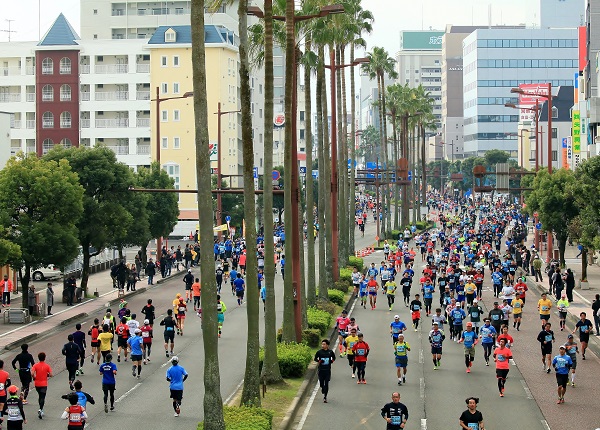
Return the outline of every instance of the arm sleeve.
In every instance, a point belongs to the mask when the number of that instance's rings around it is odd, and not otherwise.
[[[389,406],[386,404],[381,410],[381,415],[383,418],[387,418],[388,413],[389,409]]]
[[[67,419],[69,415],[67,411],[66,410],[64,411],[63,412],[61,416],[61,419],[65,420]]]
[[[84,393],[86,397],[86,398],[89,403],[94,405],[95,404],[95,400],[94,399],[90,394],[86,393]]]

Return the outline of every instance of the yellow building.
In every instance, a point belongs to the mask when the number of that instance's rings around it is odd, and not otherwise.
[[[148,42],[151,64],[150,68],[152,100],[156,98],[157,87],[160,99],[160,126],[157,134],[157,101],[151,103],[151,137],[152,159],[157,160],[157,138],[160,143],[160,161],[162,166],[175,181],[176,188],[183,190],[195,190],[197,186],[196,179],[195,140],[193,97],[188,97],[193,90],[192,77],[191,26],[160,26]],[[208,118],[212,165],[216,169],[217,163],[218,119],[216,113],[220,101],[222,111],[238,111],[238,50],[234,33],[221,26],[208,25],[205,30],[206,52]],[[241,144],[238,113],[222,115],[221,133],[222,149],[222,174],[238,174],[241,163]],[[198,223],[197,193],[181,193],[179,196],[180,222],[188,222],[187,233]]]

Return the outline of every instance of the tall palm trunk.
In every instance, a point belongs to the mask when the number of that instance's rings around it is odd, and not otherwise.
[[[331,197],[331,187],[326,185],[325,196],[327,202],[325,216],[325,232],[327,249],[325,263],[325,282],[323,288],[333,284],[333,275],[332,230],[332,218]],[[331,148],[326,93],[326,85],[324,69],[323,70],[322,76],[323,82],[323,86],[321,94],[323,115],[324,154],[325,158],[324,168],[326,184],[331,184],[332,167],[330,163],[325,162],[330,159]],[[333,45],[328,48],[333,50]],[[324,294],[327,295],[326,289]]]
[[[265,354],[262,372],[262,379],[267,385],[282,381],[278,360],[277,349],[277,334],[274,281],[275,275],[274,250],[272,246],[265,246],[265,284],[267,292],[267,299],[265,303]],[[273,16],[272,0],[264,0],[264,11],[265,17],[264,21],[265,37],[264,55],[265,79],[264,134],[264,172],[271,172],[273,168],[273,124],[272,119],[274,115],[273,99],[274,95],[273,74]],[[273,238],[273,189],[269,180],[263,180],[264,226],[264,238]],[[267,240],[267,244],[271,243]]]
[[[203,319],[204,375],[204,386],[205,394],[203,399],[204,417],[204,430],[224,430],[223,403],[220,390],[220,378],[218,348],[217,307],[217,287],[214,272],[212,223],[200,223],[199,227],[201,254],[200,252],[201,274],[205,291],[202,297]],[[212,213],[212,204],[211,182],[208,127],[208,113],[206,95],[205,43],[204,12],[205,4],[204,0],[192,0],[191,7],[192,51],[192,61],[194,104],[195,146],[197,184],[198,192],[198,207],[199,213]]]
[[[341,68],[337,68],[336,73],[336,102],[337,108],[336,112],[337,118],[337,130],[334,131],[337,133],[338,151],[338,172],[337,176],[338,180],[338,221],[338,257],[339,267],[344,267],[345,244],[344,239],[346,211],[345,209],[347,200],[345,196],[344,179],[344,171],[347,170],[345,166],[347,162],[344,155],[343,134],[341,79],[342,72]],[[338,66],[342,64],[341,55],[341,47],[337,44],[336,49],[335,61]]]
[[[341,108],[343,121],[342,134],[343,161],[340,176],[340,183],[341,187],[344,191],[344,198],[341,202],[344,209],[343,217],[339,217],[343,222],[343,229],[341,232],[344,248],[340,260],[340,267],[346,266],[349,256],[351,252],[349,246],[349,231],[354,227],[354,194],[350,194],[350,190],[348,178],[348,165],[347,161],[349,157],[348,146],[348,134],[347,119],[348,117],[346,95],[346,77],[345,68],[341,68],[341,96],[342,104]],[[341,46],[341,64],[345,64],[345,45]]]
[[[315,259],[315,255],[314,251],[315,245],[313,229],[314,227],[314,213],[313,215],[314,201],[312,169],[313,160],[312,117],[311,78],[311,69],[306,64],[304,68],[305,102],[305,126],[306,162],[307,167],[306,180],[306,211],[307,233],[307,273],[306,277],[308,281],[307,288],[307,305],[314,306],[316,298]],[[305,43],[305,53],[310,52],[312,43],[308,34]]]
[[[408,164],[408,169],[413,170],[411,160],[414,152],[410,149],[409,134],[407,113],[405,111],[402,116],[402,127],[401,131],[402,149],[402,157],[405,158]],[[409,213],[410,215],[410,207],[409,198],[410,192],[409,187],[412,185],[402,185],[402,211],[401,224],[405,227],[410,224]]]
[[[426,160],[426,143],[425,128],[423,124],[421,124],[421,136],[422,140],[421,153],[421,168],[422,172],[421,191],[422,191],[421,195],[422,203],[419,203],[419,218],[422,218],[420,213],[422,204],[424,204],[426,204],[427,183]]]
[[[319,231],[318,235],[319,245],[319,287],[318,291],[319,299],[328,300],[326,277],[326,243],[325,222],[327,207],[329,207],[329,201],[326,196],[329,183],[327,180],[326,169],[326,161],[329,157],[325,157],[325,138],[324,129],[326,121],[326,117],[323,113],[323,97],[319,95],[324,91],[324,69],[323,65],[324,59],[324,47],[319,45],[318,50],[319,60],[317,70],[316,90],[317,128],[318,150],[318,185],[319,189],[318,202],[318,217]]]
[[[356,126],[355,115],[356,111],[355,98],[356,98],[355,91],[354,67],[350,67],[351,103],[351,114],[352,118],[351,129],[351,138],[350,155],[351,161],[349,191],[350,200],[349,227],[349,253],[352,254],[355,252],[355,235],[356,227],[354,223],[355,206],[354,203],[356,171],[355,167],[356,151]],[[350,64],[354,64],[354,43],[351,43],[350,50]]]
[[[295,53],[294,2],[286,2],[286,35],[285,84],[285,119],[286,125],[285,129],[284,174],[284,185],[286,189],[284,196],[284,215],[287,237],[285,244],[285,253],[287,257],[287,270],[289,275],[284,281],[284,308],[282,338],[285,341],[291,342],[296,340],[294,321],[294,300],[293,281],[294,265],[299,263],[292,260],[292,235],[299,234],[291,230],[292,222],[292,198],[298,198],[288,191],[292,185],[292,164],[295,157],[292,150],[293,129],[292,125],[293,117],[293,104]]]
[[[379,73],[377,74],[378,90],[378,98],[379,103],[378,107],[379,111],[379,115],[380,135],[381,143],[382,163],[384,167],[387,167],[387,143],[385,142],[384,123],[385,112],[383,108],[383,97],[382,93],[384,90],[383,80],[383,76]],[[381,199],[382,212],[385,205],[386,186],[381,187],[383,194]],[[384,216],[381,223],[380,228],[381,236],[385,237],[384,231],[386,231],[385,222],[385,216]],[[381,177],[385,183],[385,176],[382,173]],[[378,212],[375,216],[379,216]]]
[[[385,86],[384,78],[382,75],[382,92],[381,96],[382,100],[383,124],[383,141],[385,149],[386,166],[386,170],[390,169],[391,167],[387,153],[388,148],[387,133],[386,103]],[[385,192],[387,212],[384,219],[387,224],[387,231],[391,232],[390,200],[389,185],[386,185],[385,188],[386,192]],[[386,181],[389,182],[389,175]]]
[[[398,146],[397,121],[396,112],[392,110],[392,118],[393,140],[393,166],[392,166],[395,170],[397,161],[399,157]],[[399,199],[399,186],[395,183],[393,187],[394,201],[394,230],[400,230],[399,221],[398,201]],[[398,175],[395,175],[397,181],[399,180]]]
[[[244,216],[246,220],[245,239],[250,248],[247,254],[246,269],[250,275],[246,279],[246,287],[249,292],[246,299],[247,313],[247,339],[246,366],[241,401],[242,405],[259,407],[261,403],[260,392],[259,353],[260,346],[259,331],[259,311],[258,282],[256,274],[257,270],[257,256],[254,248],[256,243],[256,209],[253,174],[254,156],[254,149],[252,135],[251,100],[251,93],[249,77],[247,8],[249,0],[239,0],[238,16],[239,24],[239,51],[240,65],[239,69],[243,159]]]

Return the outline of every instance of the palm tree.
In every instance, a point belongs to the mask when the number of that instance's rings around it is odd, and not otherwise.
[[[251,102],[251,93],[249,77],[248,36],[247,16],[248,0],[239,0],[238,14],[239,28],[239,52],[240,64],[239,73],[243,154],[244,216],[247,221],[245,231],[245,241],[250,245],[246,265],[249,275],[246,279],[247,297],[247,344],[245,376],[241,399],[242,404],[248,406],[261,406],[260,396],[259,351],[260,347],[259,330],[259,296],[255,293],[257,289],[257,256],[253,247],[256,242],[256,229],[254,221],[256,217],[256,212],[253,173],[254,157],[254,149],[252,135]]]
[[[223,415],[223,403],[220,390],[220,382],[218,346],[217,312],[216,307],[217,297],[217,288],[214,273],[214,262],[212,257],[213,239],[212,223],[200,223],[199,230],[201,251],[200,255],[201,267],[201,275],[203,280],[204,290],[202,297],[202,303],[204,320],[203,325],[204,367],[204,429],[209,430],[225,430],[225,425]],[[212,213],[212,203],[208,122],[208,114],[206,96],[205,36],[204,21],[204,12],[205,4],[204,0],[191,0],[192,62],[194,98],[196,167],[198,195],[198,207],[199,213]]]
[[[394,69],[395,60],[391,58],[384,48],[374,47],[371,53],[368,53],[369,63],[363,65],[363,70],[368,73],[371,79],[377,79],[378,91],[380,133],[381,139],[383,162],[386,169],[389,168],[388,157],[387,128],[386,114],[385,79],[386,75],[393,79],[397,78],[397,74]],[[389,202],[389,192],[384,187],[384,191],[383,206],[390,207]],[[383,226],[384,231],[386,228],[386,219],[387,221],[387,230],[391,230],[391,221],[389,217],[389,210],[387,215],[385,215]]]

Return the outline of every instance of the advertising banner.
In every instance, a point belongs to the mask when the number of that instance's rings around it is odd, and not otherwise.
[[[580,110],[572,110],[572,134],[573,156],[573,168],[575,171],[581,162],[581,125]]]
[[[544,83],[539,84],[520,84],[519,88],[528,94],[519,94],[519,99],[518,106],[524,108],[535,109],[536,105],[536,102],[539,103],[540,108],[547,98],[543,97],[548,94],[548,84]],[[534,119],[534,111],[520,110],[520,122],[533,121]]]

